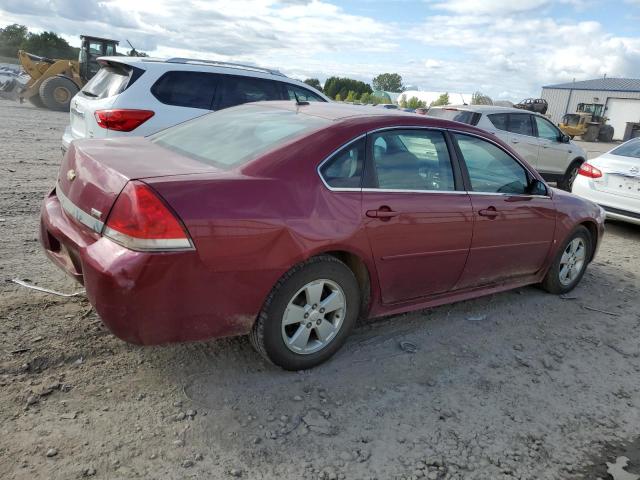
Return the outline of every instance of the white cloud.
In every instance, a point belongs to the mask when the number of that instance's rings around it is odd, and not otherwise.
[[[246,62],[277,68],[296,78],[342,75],[369,81],[380,72],[396,71],[403,76],[405,83],[434,91],[482,91],[497,97],[519,98],[538,94],[542,85],[575,79],[593,78],[603,75],[640,77],[640,38],[612,34],[596,21],[563,21],[549,17],[551,0],[449,0],[433,0],[412,12],[414,20],[400,25],[384,20],[384,8],[378,8],[380,17],[353,14],[329,0],[196,0],[188,2],[171,0],[0,0],[0,25],[15,22],[26,24],[32,30],[53,30],[72,40],[84,33],[120,39],[124,48],[127,38],[139,49],[160,56],[185,56]],[[579,0],[564,0],[563,3],[574,3]]]

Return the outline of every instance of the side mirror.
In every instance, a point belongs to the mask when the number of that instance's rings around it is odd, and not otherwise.
[[[548,195],[547,187],[543,182],[535,178],[530,181],[528,188],[528,194],[533,195],[539,195],[544,196]]]
[[[570,143],[570,139],[571,140],[569,136],[565,134],[561,134],[560,137],[560,142],[563,143]]]

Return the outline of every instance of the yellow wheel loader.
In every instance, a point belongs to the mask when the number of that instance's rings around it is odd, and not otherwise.
[[[81,46],[78,60],[71,60],[51,59],[37,56],[21,50],[17,55],[24,70],[30,78],[18,94],[21,101],[26,99],[38,107],[61,111],[69,111],[70,102],[74,95],[96,74],[100,67],[97,62],[97,57],[117,55],[116,46],[120,43],[114,40],[96,37],[81,36]]]
[[[581,136],[583,141],[594,142],[597,140],[601,142],[611,142],[613,138],[614,130],[611,125],[606,124],[608,118],[603,116],[604,106],[600,104],[589,104],[579,103],[576,113],[565,114],[562,121],[558,126],[563,133],[567,135],[572,139],[576,136]]]

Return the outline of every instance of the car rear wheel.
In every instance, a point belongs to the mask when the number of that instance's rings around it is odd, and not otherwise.
[[[561,294],[571,291],[580,281],[586,269],[592,249],[592,240],[591,235],[585,227],[580,226],[569,238],[556,256],[552,265],[542,283],[542,287],[550,293]]]
[[[566,191],[571,192],[573,184],[578,174],[582,162],[578,161],[572,163],[569,167],[565,173],[564,177],[558,182],[558,188]]]
[[[250,334],[250,340],[256,350],[269,361],[287,370],[300,370],[310,368],[323,362],[329,358],[341,347],[353,326],[359,314],[360,294],[357,282],[353,273],[344,263],[332,256],[322,255],[313,258],[293,268],[280,279],[269,295]]]

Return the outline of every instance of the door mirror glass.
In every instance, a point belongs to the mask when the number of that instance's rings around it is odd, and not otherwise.
[[[543,182],[535,178],[530,181],[528,188],[528,193],[532,195],[540,195],[545,196],[548,194],[546,186]]]
[[[566,144],[570,143],[571,138],[567,135],[566,134],[562,134],[561,133],[560,138],[561,143],[566,143]]]

